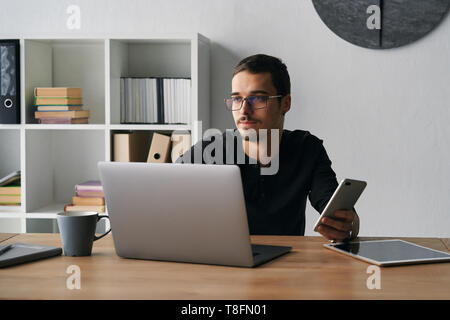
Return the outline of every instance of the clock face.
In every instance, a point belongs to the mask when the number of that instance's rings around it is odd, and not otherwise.
[[[345,40],[356,45],[368,48],[385,49],[399,47],[415,41],[427,34],[443,20],[450,8],[450,0],[312,0],[316,10],[323,21],[332,31]]]

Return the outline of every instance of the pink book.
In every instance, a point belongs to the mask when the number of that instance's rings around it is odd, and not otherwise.
[[[104,197],[104,192],[102,191],[76,191],[76,196],[80,197],[91,198],[95,198]]]
[[[98,180],[90,180],[76,185],[75,188],[76,191],[99,191],[103,192],[103,188],[100,181]]]

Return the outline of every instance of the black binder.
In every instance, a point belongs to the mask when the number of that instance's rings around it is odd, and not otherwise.
[[[19,40],[0,40],[0,124],[20,124],[20,44]]]
[[[159,124],[163,124],[165,123],[164,106],[164,87],[163,83],[164,79],[162,78],[157,78],[157,92],[158,90],[157,97],[158,108],[157,111],[157,123]]]
[[[0,255],[0,268],[6,267],[42,259],[60,255],[62,254],[62,248],[45,246],[41,245],[20,243],[12,243],[10,249],[1,254]],[[1,250],[8,246],[1,246],[0,249]]]

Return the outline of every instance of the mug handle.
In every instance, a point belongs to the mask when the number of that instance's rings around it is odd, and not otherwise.
[[[100,239],[107,235],[110,231],[111,233],[111,228],[108,228],[110,229],[103,234],[99,236],[96,236],[94,233],[94,237],[93,241],[99,240]],[[110,219],[108,215],[98,215],[97,222],[101,219],[104,218]]]

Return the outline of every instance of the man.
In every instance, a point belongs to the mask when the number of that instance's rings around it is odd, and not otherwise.
[[[232,79],[232,90],[231,97],[225,100],[227,109],[231,111],[237,130],[231,140],[227,134],[213,136],[210,141],[202,140],[176,161],[180,163],[203,163],[228,164],[231,151],[233,163],[240,167],[250,232],[252,234],[293,235],[304,235],[306,198],[308,197],[313,207],[319,212],[323,210],[338,185],[335,174],[321,140],[306,131],[299,130],[291,131],[283,129],[285,116],[291,107],[290,78],[285,64],[275,57],[260,54],[244,58],[235,68]],[[335,211],[335,218],[324,218],[318,230],[326,239],[338,241],[356,237],[359,230],[359,219],[355,211]],[[226,140],[223,150],[215,149],[209,157],[202,153],[214,143]],[[278,164],[274,174],[262,174],[263,170],[274,163]],[[245,161],[240,161],[236,155],[240,150],[245,152]],[[269,160],[265,162],[263,155],[267,155]],[[200,159],[194,156],[200,154]],[[230,141],[233,145],[230,150]]]

